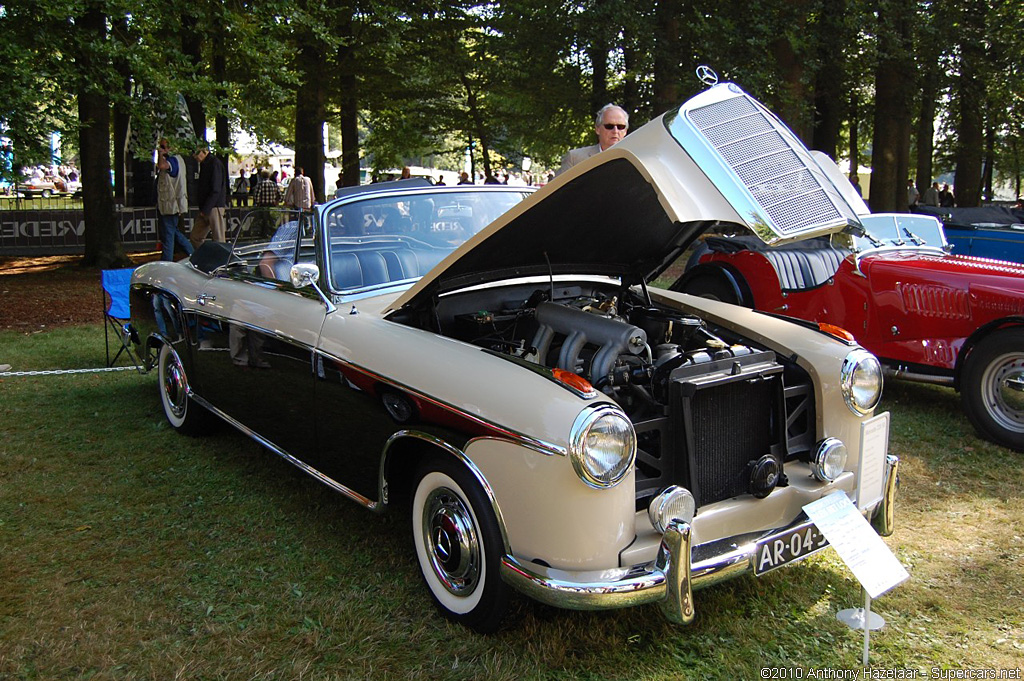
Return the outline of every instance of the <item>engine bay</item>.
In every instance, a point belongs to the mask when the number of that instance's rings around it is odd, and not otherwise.
[[[669,400],[669,383],[681,374],[712,373],[723,370],[735,372],[736,361],[748,366],[752,360],[771,361],[775,354],[713,331],[697,316],[653,305],[638,291],[625,287],[611,288],[593,283],[555,286],[518,286],[510,288],[476,290],[442,298],[437,305],[435,323],[440,334],[553,369],[561,369],[579,375],[618,403],[634,421],[662,413]]]
[[[643,287],[628,287],[613,281],[565,283],[526,283],[500,287],[478,287],[439,297],[431,310],[405,311],[394,320],[432,330],[508,358],[576,374],[620,406],[633,423],[637,434],[636,495],[638,510],[667,485],[682,484],[694,494],[698,506],[744,494],[764,497],[776,486],[788,484],[781,468],[786,460],[807,457],[814,440],[813,390],[809,376],[792,360],[685,311],[654,305]]]

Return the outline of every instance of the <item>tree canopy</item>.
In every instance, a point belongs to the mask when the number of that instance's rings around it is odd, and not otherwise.
[[[112,205],[124,201],[123,169],[133,162],[123,154],[128,128],[147,141],[181,95],[187,104],[193,144],[211,127],[220,153],[231,152],[234,131],[243,130],[264,141],[292,146],[321,198],[324,194],[322,130],[325,123],[340,131],[344,183],[358,183],[360,167],[389,168],[429,155],[437,167],[458,169],[468,148],[483,169],[518,167],[525,156],[548,168],[569,148],[592,142],[592,115],[607,102],[627,108],[633,128],[673,107],[703,87],[692,73],[705,63],[774,109],[807,143],[872,174],[872,209],[904,210],[908,178],[922,189],[940,174],[952,174],[960,203],[970,206],[992,196],[994,183],[1008,183],[1020,194],[1024,111],[1024,20],[1018,0],[766,0],[758,6],[702,0],[528,0],[480,2],[469,0],[262,0],[50,0],[44,3],[5,0],[0,9],[5,77],[0,83],[0,134],[14,146],[14,164],[0,173],[14,174],[19,166],[50,162],[50,134],[57,131],[80,158],[86,195],[87,261],[105,265],[119,257]],[[88,182],[114,169],[118,183]]]

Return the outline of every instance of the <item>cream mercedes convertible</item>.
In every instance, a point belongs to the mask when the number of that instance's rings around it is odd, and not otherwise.
[[[879,362],[837,329],[797,323],[724,303],[654,288],[652,281],[710,226],[743,225],[772,243],[859,227],[836,167],[807,151],[779,119],[733,84],[720,84],[630,134],[623,142],[564,173],[538,192],[513,187],[417,186],[417,181],[350,190],[307,213],[253,213],[227,244],[207,242],[187,261],[144,264],[132,278],[132,306],[142,354],[159,375],[159,393],[168,422],[181,433],[200,435],[216,420],[226,421],[315,478],[371,511],[410,513],[413,545],[427,590],[444,615],[482,632],[498,628],[513,591],[568,609],[605,609],[656,603],[670,620],[685,624],[695,616],[694,590],[747,573],[761,575],[822,549],[828,543],[802,511],[806,504],[841,489],[883,535],[892,531],[898,461],[888,454],[888,414],[874,414],[883,387]]]

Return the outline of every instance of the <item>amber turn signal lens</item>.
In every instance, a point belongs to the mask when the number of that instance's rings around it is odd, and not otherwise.
[[[552,373],[554,379],[585,397],[595,396],[597,393],[591,383],[579,375],[566,370],[555,368]]]
[[[855,342],[854,336],[848,331],[841,327],[832,324],[824,323],[818,323],[819,329],[823,332],[844,340],[851,342]]]

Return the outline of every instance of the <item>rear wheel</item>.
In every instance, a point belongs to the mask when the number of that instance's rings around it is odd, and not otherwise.
[[[422,575],[435,602],[445,616],[481,633],[490,633],[498,628],[507,610],[509,602],[509,589],[499,575],[503,544],[497,521],[489,500],[479,483],[467,468],[452,458],[432,457],[423,464],[417,474],[412,507],[413,540]]]
[[[216,423],[214,416],[207,410],[195,402],[190,395],[187,375],[178,355],[169,344],[164,344],[160,350],[158,365],[158,377],[161,400],[166,418],[172,427],[180,433],[193,436],[204,435],[211,431]]]
[[[1024,451],[1024,329],[1014,328],[997,332],[981,341],[971,352],[965,364],[961,392],[962,403],[969,419],[983,437],[1018,451]]]

